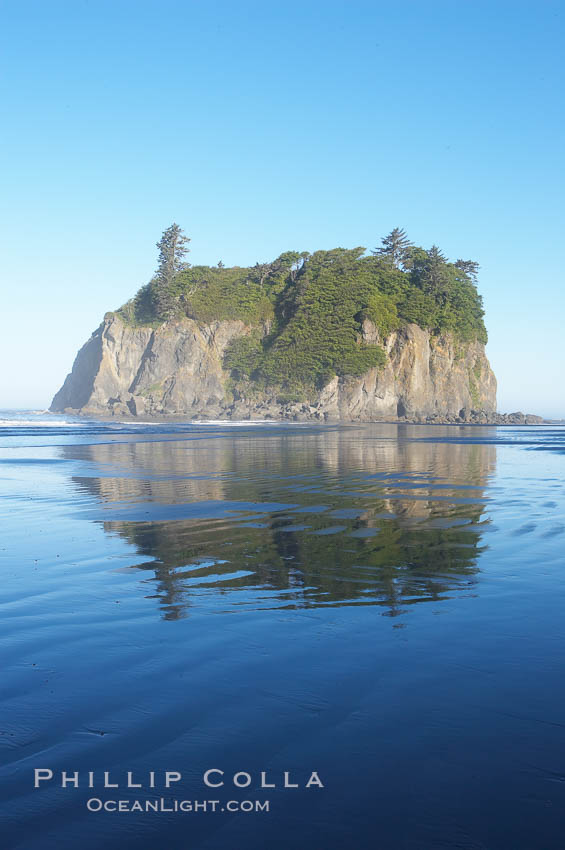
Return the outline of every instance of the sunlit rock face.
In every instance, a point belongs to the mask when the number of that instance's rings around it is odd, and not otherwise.
[[[78,353],[72,371],[52,401],[51,411],[70,411],[90,415],[203,417],[208,418],[280,418],[355,421],[403,420],[471,421],[485,419],[496,411],[496,380],[481,343],[460,343],[449,335],[435,337],[415,324],[410,324],[381,340],[375,326],[367,319],[363,325],[364,342],[382,344],[387,354],[386,366],[371,369],[358,378],[334,378],[306,403],[279,404],[273,389],[247,396],[231,386],[222,364],[223,353],[231,339],[250,333],[252,329],[240,321],[225,321],[202,325],[188,318],[168,322],[156,328],[128,326],[113,314],[108,314],[104,321]]]

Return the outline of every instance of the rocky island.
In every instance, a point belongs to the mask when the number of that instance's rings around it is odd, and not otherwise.
[[[396,228],[371,255],[363,248],[284,253],[274,261],[249,267],[191,266],[184,261],[188,241],[176,224],[159,241],[160,259],[157,275],[120,309],[109,314],[78,353],[73,368],[53,400],[50,410],[91,416],[376,421],[457,422],[527,422],[541,419],[516,413],[506,417],[496,413],[496,380],[485,354],[486,333],[482,300],[476,288],[477,264],[471,261],[448,262],[436,245],[427,251],[413,246],[402,231]]]

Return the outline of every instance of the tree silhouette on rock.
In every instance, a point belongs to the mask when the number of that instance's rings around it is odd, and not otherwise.
[[[375,255],[380,255],[389,258],[393,265],[397,268],[403,266],[409,255],[410,249],[413,243],[409,240],[404,230],[399,228],[394,228],[388,235],[381,240],[381,247],[371,251]]]
[[[475,283],[476,283],[480,266],[477,262],[470,260],[466,260],[458,259],[455,264],[455,267],[461,271]]]
[[[175,311],[177,298],[171,288],[176,275],[188,268],[189,264],[183,259],[189,251],[188,244],[190,240],[184,233],[178,224],[174,223],[165,230],[160,240],[156,245],[159,250],[159,264],[154,280],[154,299],[157,316],[161,319],[169,319]]]

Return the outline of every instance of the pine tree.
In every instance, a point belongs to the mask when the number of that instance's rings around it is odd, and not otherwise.
[[[408,257],[410,249],[413,243],[408,239],[405,230],[398,228],[394,228],[388,236],[384,237],[381,241],[381,247],[371,251],[375,255],[382,255],[388,257],[396,268],[400,268],[404,263]]]
[[[480,266],[477,262],[470,260],[466,260],[458,259],[455,264],[456,267],[466,275],[472,279],[472,281],[476,283]]]
[[[426,252],[426,260],[423,265],[421,273],[421,286],[423,291],[434,296],[439,303],[446,303],[449,282],[446,265],[447,259],[438,246],[433,245],[431,249]]]
[[[433,245],[427,253],[431,265],[437,267],[447,262],[446,256],[442,253],[440,249],[437,245]]]
[[[188,244],[190,240],[175,222],[163,234],[161,239],[156,245],[159,250],[159,265],[154,280],[155,306],[158,317],[165,320],[171,317],[175,310],[176,300],[171,288],[175,276],[190,266],[183,259],[189,251]]]
[[[274,267],[274,263],[261,263],[257,262],[253,268],[254,274],[261,287],[272,272]]]

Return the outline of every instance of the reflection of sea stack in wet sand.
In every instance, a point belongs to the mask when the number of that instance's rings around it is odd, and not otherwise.
[[[491,444],[441,443],[439,428],[434,441],[410,439],[418,429],[362,425],[351,429],[309,429],[305,432],[239,434],[237,439],[198,436],[198,442],[171,441],[81,446],[76,457],[106,471],[103,477],[73,479],[76,486],[98,496],[103,508],[95,518],[103,520],[106,532],[124,537],[149,559],[135,568],[149,570],[166,617],[173,619],[185,614],[195,593],[211,591],[264,590],[269,606],[316,606],[330,604],[380,604],[397,614],[406,603],[433,598],[472,582],[483,531],[484,489],[495,464],[495,449]],[[135,478],[120,476],[130,464],[138,471]],[[64,456],[73,458],[77,449],[64,446]]]

